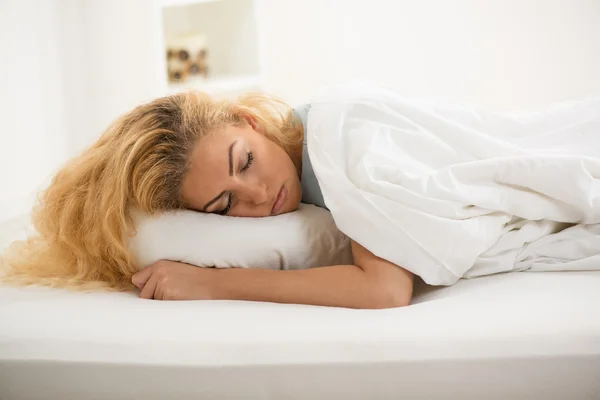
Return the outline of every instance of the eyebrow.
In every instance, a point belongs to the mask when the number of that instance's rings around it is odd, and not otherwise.
[[[234,147],[237,142],[237,140],[236,139],[229,147],[228,151],[229,169],[229,175],[233,177],[233,151]],[[213,204],[219,200],[227,191],[223,191],[213,199],[206,204],[201,210],[205,212],[207,208],[208,208]]]
[[[237,140],[236,139],[229,147],[228,153],[229,157],[229,175],[232,176],[233,176],[233,149],[235,145],[237,142]]]

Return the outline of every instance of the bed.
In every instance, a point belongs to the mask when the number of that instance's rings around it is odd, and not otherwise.
[[[136,293],[104,293],[82,294],[55,289],[33,288],[18,289],[0,286],[0,399],[341,399],[456,398],[517,399],[521,398],[600,399],[600,272],[512,273],[460,281],[452,287],[436,288],[417,283],[414,304],[406,308],[386,310],[358,310],[232,301],[162,302],[137,299]]]

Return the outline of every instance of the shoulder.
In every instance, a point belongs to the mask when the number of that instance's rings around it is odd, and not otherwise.
[[[307,120],[308,114],[311,108],[311,104],[309,103],[305,103],[294,108],[295,113],[301,121],[305,124]]]
[[[308,116],[311,106],[309,103],[305,103],[294,108],[293,110],[296,116],[300,121],[303,127],[304,133],[304,137],[303,141],[305,147],[306,146],[307,140],[307,134]]]

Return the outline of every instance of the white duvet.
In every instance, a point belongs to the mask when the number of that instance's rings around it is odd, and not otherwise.
[[[600,97],[556,105],[543,112],[515,114],[493,114],[462,104],[444,104],[407,99],[390,90],[362,85],[331,88],[316,98],[308,115],[308,150],[327,205],[341,231],[377,255],[409,270],[433,285],[450,285],[462,277],[472,277],[508,271],[600,270]]]

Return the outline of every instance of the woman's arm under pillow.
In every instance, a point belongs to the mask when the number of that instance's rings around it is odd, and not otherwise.
[[[373,309],[398,307],[408,305],[412,297],[413,275],[404,269],[375,256],[354,242],[352,248],[357,265],[339,265],[302,270],[280,271],[260,269],[199,269],[185,264],[166,261],[157,263],[141,271],[133,277],[133,282],[141,291],[141,297],[150,299],[173,300],[213,299],[230,300],[243,300]]]

